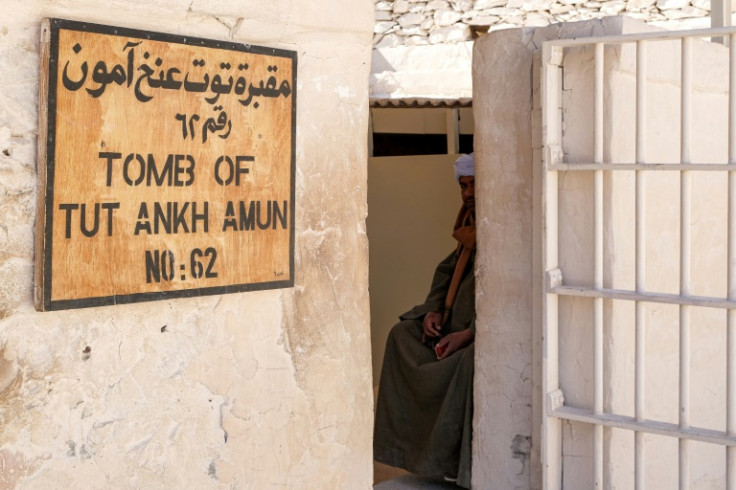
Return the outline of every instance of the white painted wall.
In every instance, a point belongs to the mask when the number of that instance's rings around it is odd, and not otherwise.
[[[337,3],[276,1],[177,1],[5,0],[0,31],[0,242],[0,488],[372,488],[371,450],[372,406],[368,290],[368,251],[365,230],[368,93],[373,5],[369,1],[351,0]],[[290,49],[298,52],[295,287],[287,289],[37,314],[32,302],[33,236],[37,192],[36,151],[40,21],[44,17],[57,17]]]

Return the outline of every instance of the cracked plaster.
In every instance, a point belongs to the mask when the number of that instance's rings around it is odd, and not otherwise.
[[[324,10],[319,2],[194,2],[114,0],[103,6],[90,0],[11,2],[0,25],[0,61],[13,68],[0,74],[0,368],[0,485],[4,488],[163,488],[370,488],[372,482],[371,453],[372,403],[367,292],[366,173],[367,90],[373,22],[372,4],[350,0]],[[37,111],[39,24],[42,17],[58,17],[292,49],[298,52],[296,271],[295,288],[36,314],[32,307],[33,233],[36,194],[35,156]]]

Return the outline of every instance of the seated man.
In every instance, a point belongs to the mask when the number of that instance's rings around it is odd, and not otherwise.
[[[470,489],[472,412],[473,406],[473,374],[475,323],[474,280],[475,236],[474,155],[461,156],[455,164],[456,177],[460,185],[463,204],[455,224],[453,236],[458,242],[457,249],[438,265],[425,303],[400,316],[401,321],[391,329],[387,342],[377,401],[374,440],[374,460],[420,475],[454,480],[460,486]]]

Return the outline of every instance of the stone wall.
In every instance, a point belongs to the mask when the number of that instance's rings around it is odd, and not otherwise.
[[[557,23],[585,20],[610,16],[622,15],[642,20],[652,25],[670,29],[702,28],[710,26],[710,0],[392,0],[375,0],[374,46],[378,48],[464,42],[473,39],[474,33],[519,27],[537,27]]]
[[[337,3],[240,0],[144,0],[12,0],[4,2],[0,28],[0,231],[0,488],[331,488],[369,489],[372,484],[371,447],[372,403],[368,291],[368,246],[365,232],[368,99],[366,88],[369,72],[373,15],[371,2],[352,0]],[[33,308],[34,228],[37,187],[36,149],[38,111],[40,22],[43,17],[55,17],[288,49],[298,52],[295,283],[294,288],[41,313]]]

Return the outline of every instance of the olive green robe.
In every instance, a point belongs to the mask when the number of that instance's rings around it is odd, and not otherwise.
[[[377,401],[374,437],[374,460],[403,469],[419,475],[431,477],[456,476],[458,485],[470,489],[474,342],[439,362],[433,349],[422,343],[422,321],[427,312],[441,312],[457,259],[454,252],[437,266],[430,292],[424,304],[415,307],[400,317],[402,321],[393,327],[387,341]],[[450,316],[443,330],[443,335],[475,327],[474,253],[461,281]]]

